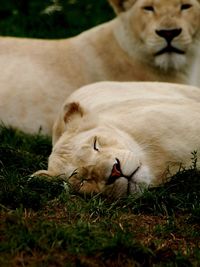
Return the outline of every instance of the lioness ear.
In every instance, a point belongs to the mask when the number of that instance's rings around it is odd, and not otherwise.
[[[83,117],[83,115],[84,113],[82,108],[79,103],[75,102],[74,102],[64,105],[63,110],[63,115],[64,115],[63,119],[65,123],[67,123],[71,121],[74,117]]]
[[[52,141],[53,145],[56,143],[59,138],[63,133],[66,129],[68,125],[76,119],[84,116],[84,111],[80,104],[76,102],[73,102],[71,103],[64,104],[60,113],[54,124],[53,129],[53,134]]]
[[[109,0],[110,5],[112,6],[116,14],[117,14],[124,11],[128,10],[137,0]]]

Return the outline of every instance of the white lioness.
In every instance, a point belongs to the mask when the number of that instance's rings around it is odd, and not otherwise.
[[[105,82],[86,86],[76,92],[69,97],[61,110],[54,127],[53,136],[53,149],[49,158],[48,169],[39,171],[34,175],[56,176],[63,175],[79,193],[97,193],[101,192],[112,197],[119,197],[136,192],[144,185],[156,185],[165,181],[168,175],[176,173],[181,165],[185,167],[191,166],[191,152],[200,149],[200,89],[193,87],[164,83],[144,83],[119,83]]]
[[[83,33],[76,37],[63,40],[40,40],[13,38],[0,38],[0,118],[4,123],[19,127],[23,130],[29,132],[36,132],[41,126],[44,133],[50,134],[53,121],[59,107],[65,98],[76,89],[83,85],[98,81],[108,80],[123,81],[163,81],[183,83],[187,81],[187,74],[192,64],[197,40],[200,33],[200,0],[109,0],[117,14],[116,18],[109,22],[96,27]]]

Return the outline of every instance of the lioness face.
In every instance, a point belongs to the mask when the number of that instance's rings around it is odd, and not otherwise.
[[[180,69],[184,67],[186,63],[186,56],[192,56],[192,52],[194,47],[194,43],[199,34],[200,26],[200,2],[196,0],[137,0],[133,1],[129,0],[123,1],[110,0],[113,6],[118,7],[117,9],[121,16],[126,34],[129,39],[129,44],[124,44],[128,51],[135,49],[138,53],[139,56],[157,67],[165,70],[176,69]],[[118,35],[121,33],[115,33]],[[133,41],[131,45],[131,40]]]
[[[109,125],[101,124],[99,127],[98,116],[94,118],[84,113],[79,104],[73,103],[65,106],[63,115],[59,119],[54,128],[54,132],[59,131],[51,154],[49,158],[48,167],[47,171],[41,170],[34,175],[63,176],[68,181],[77,192],[89,194],[96,193],[103,193],[113,198],[124,196],[131,193],[138,192],[143,185],[148,185],[152,179],[152,176],[149,169],[145,163],[145,159],[141,148],[127,133]],[[63,131],[59,128],[63,123]]]
[[[108,126],[100,127],[74,134],[67,132],[63,134],[56,144],[49,159],[49,166],[48,170],[50,175],[63,175],[77,192],[89,194],[96,193],[103,193],[114,198],[124,196],[128,194],[136,192],[140,190],[143,183],[147,185],[150,178],[150,173],[148,169],[144,164],[143,159],[143,154],[140,147],[129,136],[122,132]]]

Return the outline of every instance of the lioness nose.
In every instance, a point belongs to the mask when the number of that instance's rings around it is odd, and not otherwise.
[[[169,43],[176,37],[181,34],[182,30],[183,29],[180,28],[176,29],[165,30],[165,29],[160,30],[156,30],[156,34],[161,37],[163,38]]]
[[[116,158],[116,162],[113,166],[112,169],[111,174],[106,184],[109,185],[113,184],[119,177],[123,176],[122,173],[119,159]]]

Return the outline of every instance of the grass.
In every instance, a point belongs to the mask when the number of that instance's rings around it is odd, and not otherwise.
[[[100,0],[96,1],[90,0],[86,0],[82,1],[78,0],[45,0],[41,1],[37,0],[3,0],[0,6],[0,35],[25,37],[44,38],[63,38],[73,36],[85,30],[101,23],[109,20],[114,17],[114,13],[106,1],[107,0]],[[62,9],[54,9],[54,12],[45,12],[49,6],[52,6],[56,1]]]
[[[105,199],[99,195],[88,198],[74,194],[72,190],[66,191],[62,180],[48,181],[41,179],[31,179],[30,174],[47,165],[47,157],[51,149],[51,143],[49,138],[41,135],[28,135],[16,130],[2,126],[0,132],[1,145],[0,162],[0,180],[1,184],[0,197],[0,207],[1,211],[0,228],[1,241],[0,246],[0,266],[93,266],[114,266],[198,266],[200,259],[200,174],[196,167],[195,154],[192,161],[191,170],[182,170],[163,186],[146,191],[142,197],[136,199],[132,196],[113,202]]]
[[[158,266],[169,267],[199,266],[200,258],[200,174],[196,167],[196,157],[195,152],[192,157],[190,170],[182,170],[163,186],[146,191],[140,198],[130,197],[112,202],[103,198],[99,195],[88,198],[77,195],[70,188],[67,192],[61,180],[48,181],[43,179],[33,179],[30,175],[35,171],[46,168],[48,156],[51,150],[51,141],[49,137],[43,136],[39,133],[35,135],[27,135],[18,130],[1,126],[0,131],[0,227],[0,266],[35,267],[67,266],[72,267],[108,267]],[[23,37],[48,38],[60,38],[72,36],[86,29],[112,18],[113,14],[105,0],[94,1],[90,0],[59,0],[62,10],[51,13],[42,12],[54,1],[24,0],[7,0],[0,4],[0,34]]]

